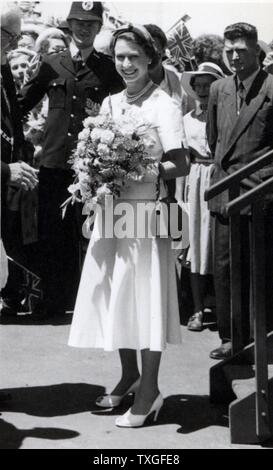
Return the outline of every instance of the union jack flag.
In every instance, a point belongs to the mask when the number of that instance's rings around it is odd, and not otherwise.
[[[23,273],[23,278],[22,283],[20,287],[20,294],[22,294],[23,298],[21,302],[23,312],[32,312],[34,307],[37,303],[43,299],[43,293],[41,285],[41,278],[37,275],[18,262],[9,257],[8,256],[8,260],[16,265]]]
[[[186,62],[191,62],[192,56],[192,51],[193,41],[187,28],[184,23],[183,19],[181,19],[167,32],[168,44],[168,48],[170,52],[174,59],[183,64]]]

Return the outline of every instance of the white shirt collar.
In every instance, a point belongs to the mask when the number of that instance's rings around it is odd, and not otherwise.
[[[206,112],[201,108],[201,106],[200,102],[196,100],[195,103],[195,112],[196,116],[200,116],[202,114]]]
[[[80,51],[80,53],[83,60],[84,61],[88,60],[87,59],[94,49],[93,45],[88,48],[83,49],[79,50],[76,45],[74,41],[73,42],[73,38],[69,46],[70,52],[73,59]]]
[[[244,80],[243,79],[242,83],[245,89],[246,94],[246,96],[249,91],[254,81],[260,70],[260,68],[256,69],[251,75]],[[237,81],[239,85],[240,81],[237,75]]]

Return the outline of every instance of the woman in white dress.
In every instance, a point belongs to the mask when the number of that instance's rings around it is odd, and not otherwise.
[[[117,418],[116,425],[123,427],[138,427],[143,425],[147,416],[154,412],[156,417],[164,401],[158,389],[158,373],[162,349],[166,348],[166,343],[180,343],[180,326],[176,285],[175,266],[171,252],[171,240],[167,238],[152,237],[146,238],[106,238],[98,235],[97,227],[99,216],[97,216],[85,260],[70,333],[69,345],[79,347],[96,347],[111,351],[119,349],[122,371],[121,379],[110,394],[98,398],[95,403],[101,407],[117,407],[128,393],[135,392],[134,404],[126,414]],[[130,25],[115,32],[112,44],[117,70],[126,83],[126,90],[103,101],[101,113],[111,112],[114,120],[121,116],[136,117],[149,126],[148,135],[150,143],[149,149],[156,162],[154,175],[149,174],[140,182],[131,183],[123,190],[119,199],[114,201],[114,205],[121,201],[127,202],[135,209],[138,202],[157,201],[157,173],[166,180],[187,174],[189,169],[189,162],[187,151],[181,143],[182,126],[179,111],[167,94],[149,80],[148,66],[157,60],[157,52],[151,36],[143,26]],[[137,361],[137,350],[141,350],[142,368],[140,376]],[[164,152],[164,163],[160,161]]]
[[[190,247],[188,259],[191,266],[191,284],[194,306],[194,312],[188,322],[188,329],[194,331],[201,331],[203,327],[204,304],[204,300],[206,292],[207,275],[212,273],[212,246],[211,217],[207,203],[204,199],[204,192],[209,186],[213,162],[206,136],[207,108],[211,83],[216,80],[224,77],[224,74],[219,66],[210,62],[205,62],[200,64],[197,71],[191,72],[184,72],[182,75],[182,84],[188,95],[196,100],[196,108],[184,116],[184,125],[191,158],[191,166],[190,173],[186,178],[184,201],[188,204],[189,218],[189,241]]]

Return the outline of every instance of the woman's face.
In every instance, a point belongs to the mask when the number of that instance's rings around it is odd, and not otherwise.
[[[25,83],[28,69],[29,69],[29,63],[25,55],[24,55],[13,58],[9,61],[12,74],[16,83],[16,84],[21,86]]]
[[[118,72],[127,84],[143,80],[144,82],[148,77],[148,67],[151,62],[151,58],[148,57],[145,52],[140,45],[122,38],[118,38],[116,42],[115,47],[115,65]]]
[[[48,54],[60,52],[64,51],[66,48],[66,46],[63,40],[59,38],[50,38],[48,39],[49,45],[48,50]]]
[[[197,75],[195,78],[193,87],[197,95],[200,102],[203,107],[207,107],[209,97],[209,93],[211,84],[216,79],[211,75]]]

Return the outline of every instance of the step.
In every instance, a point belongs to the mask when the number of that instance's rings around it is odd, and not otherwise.
[[[224,368],[224,373],[228,381],[231,385],[232,389],[236,396],[240,399],[244,398],[256,392],[255,373],[255,366],[246,364],[240,365],[231,365],[227,364]],[[268,379],[273,379],[273,364],[268,364]]]

